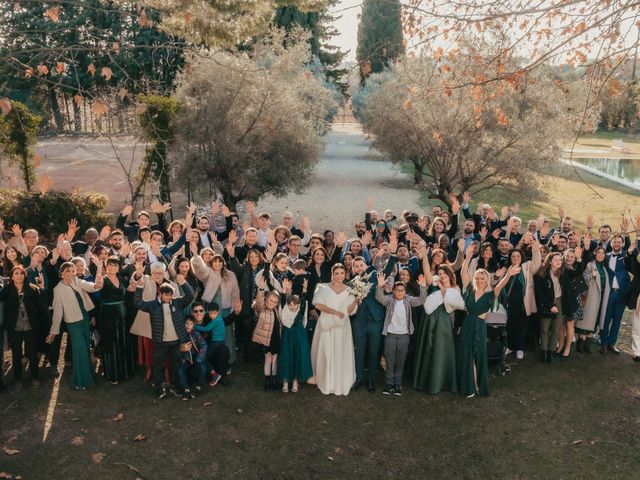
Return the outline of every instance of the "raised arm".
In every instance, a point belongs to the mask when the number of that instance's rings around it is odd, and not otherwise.
[[[521,271],[521,267],[519,266],[512,265],[507,272],[498,283],[494,288],[494,294],[497,299],[502,289],[507,283],[510,277],[517,275]]]
[[[465,288],[469,285],[470,281],[468,273],[469,269],[469,265],[473,256],[474,248],[473,244],[470,244],[466,251],[465,258],[460,271],[462,283],[464,288]]]

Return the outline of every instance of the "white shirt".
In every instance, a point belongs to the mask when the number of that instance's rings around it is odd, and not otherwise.
[[[617,270],[616,269],[616,265],[618,258],[618,256],[614,256],[614,255],[613,251],[610,256],[609,263],[609,269],[614,272]],[[616,275],[614,273],[611,288],[616,289],[620,288],[619,287],[619,286]]]
[[[407,321],[406,310],[403,301],[394,300],[395,303],[392,318],[387,330],[388,333],[397,334],[409,334]]]
[[[162,303],[163,310],[164,322],[163,337],[162,341],[165,342],[178,341],[178,336],[175,329],[172,318],[171,311],[172,306],[168,303]]]
[[[203,233],[199,231],[201,242],[204,247],[211,247],[210,239],[208,233],[208,231]]]

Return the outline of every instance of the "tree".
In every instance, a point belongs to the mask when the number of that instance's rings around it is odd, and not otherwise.
[[[37,141],[37,134],[42,120],[40,116],[32,113],[24,104],[15,101],[11,103],[11,108],[6,115],[0,116],[0,145],[2,145],[4,153],[11,158],[18,164],[21,171],[25,186],[28,192],[35,182],[35,170],[34,161],[35,153],[33,149]]]
[[[144,136],[149,142],[145,151],[145,156],[141,168],[142,180],[138,185],[143,186],[150,173],[159,183],[159,196],[162,203],[171,202],[170,178],[171,170],[167,159],[169,147],[174,140],[175,132],[175,117],[181,105],[172,97],[154,96],[146,96],[139,99],[142,104],[146,105],[145,110],[139,116],[139,120]],[[132,197],[132,201],[137,200]]]
[[[346,53],[341,51],[338,47],[331,45],[329,41],[338,34],[332,23],[338,18],[330,13],[330,9],[337,4],[337,0],[329,0],[322,11],[304,11],[294,6],[279,7],[276,11],[273,23],[277,28],[283,28],[288,32],[300,28],[309,31],[311,35],[309,39],[311,54],[316,57],[324,68],[327,78],[342,89],[343,94],[346,87],[341,80],[348,71],[340,67]]]
[[[176,177],[188,190],[219,194],[227,204],[233,205],[241,199],[257,200],[265,194],[283,195],[292,190],[299,192],[308,185],[310,176],[319,159],[322,148],[322,136],[326,129],[329,109],[335,106],[331,90],[325,87],[323,78],[312,75],[307,66],[310,58],[309,47],[305,41],[298,41],[285,48],[283,32],[273,32],[271,38],[257,44],[249,56],[225,52],[212,53],[203,51],[191,61],[191,74],[181,76],[176,95],[182,106],[176,121],[180,126],[173,151],[179,168]]]
[[[357,60],[360,66],[361,84],[365,79],[370,73],[378,73],[398,59],[405,51],[403,40],[403,26],[401,20],[401,4],[399,0],[364,0],[358,31]]]
[[[140,0],[139,5],[158,10],[163,16],[159,27],[169,33],[184,39],[196,46],[204,46],[214,49],[231,47],[252,37],[268,31],[268,26],[273,19],[276,8],[283,6],[293,6],[298,7],[303,11],[320,11],[326,4],[328,0],[227,0],[223,2],[216,0]]]
[[[374,145],[394,162],[408,162],[413,165],[416,179],[431,196],[449,204],[449,194],[464,191],[477,192],[498,187],[518,195],[531,197],[540,193],[540,176],[558,157],[557,140],[579,130],[594,130],[598,114],[597,107],[589,103],[580,81],[568,87],[561,82],[557,71],[549,68],[515,79],[510,83],[493,83],[477,84],[479,74],[489,78],[499,72],[488,69],[483,59],[490,58],[503,47],[498,42],[488,46],[475,47],[468,45],[446,64],[425,56],[401,60],[388,72],[370,77],[379,83],[365,98],[362,116],[365,129],[374,137]],[[512,60],[506,60],[505,68],[511,67]]]

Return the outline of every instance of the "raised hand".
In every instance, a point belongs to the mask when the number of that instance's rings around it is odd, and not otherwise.
[[[231,216],[231,212],[228,206],[222,204],[221,209],[221,211],[224,217],[229,217]]]
[[[513,266],[509,267],[508,272],[507,272],[510,277],[512,277],[519,274],[521,270],[521,268],[520,266],[512,265]]]
[[[564,209],[562,207],[558,207],[558,214],[560,218],[560,219],[564,219],[565,215]]]
[[[3,220],[1,218],[0,221],[0,232],[4,231],[5,229],[5,225]]]
[[[540,252],[541,244],[537,241],[533,241],[531,247],[532,251]]]
[[[121,212],[121,214],[123,217],[127,217],[131,214],[133,210],[133,206],[129,204],[128,204],[124,206]]]
[[[594,223],[594,219],[592,214],[591,214],[587,216],[585,223],[586,228],[590,230],[591,229],[593,228]]]
[[[231,230],[229,233],[228,240],[227,244],[235,245],[237,241],[238,238],[236,230]]]
[[[589,251],[592,238],[592,235],[590,231],[586,231],[583,236],[583,239],[584,249]]]
[[[282,286],[285,293],[287,293],[291,292],[292,286],[292,281],[286,278],[282,281]]]
[[[417,282],[420,287],[425,288],[426,288],[427,284],[425,275],[424,274],[420,274],[418,277]]]
[[[471,198],[471,196],[469,192],[468,191],[464,191],[462,195],[462,197],[463,203],[467,204],[470,202]]]
[[[301,229],[303,232],[309,230],[310,228],[310,221],[309,217],[306,216],[302,218],[301,223]]]
[[[640,236],[640,214],[639,214],[635,216],[634,221],[634,226],[636,233],[637,236]]]
[[[99,235],[99,239],[104,241],[105,240],[108,238],[111,232],[111,228],[109,225],[105,225],[101,230]]]
[[[499,228],[497,228],[492,231],[492,236],[494,239],[498,239],[500,237],[501,229]]]
[[[372,235],[370,231],[366,231],[363,235],[362,238],[362,242],[365,247],[369,247],[371,243],[372,239]]]
[[[392,253],[396,253],[397,252],[398,242],[398,232],[396,228],[393,228],[390,233],[389,244],[389,248]]]
[[[516,215],[518,213],[519,209],[519,204],[517,203],[511,207],[511,211],[513,215]]]
[[[150,206],[150,210],[154,213],[158,214],[162,213],[162,204],[156,199],[154,199],[151,204]]]
[[[187,282],[186,281],[185,277],[181,274],[177,274],[179,275],[176,275],[176,282],[178,285],[182,285]]]
[[[423,217],[420,217],[417,223],[417,225],[421,231],[425,231],[427,227],[427,219]]]
[[[232,242],[230,236],[225,246],[225,248],[230,258],[233,258],[235,255],[235,246],[234,242]]]
[[[465,241],[462,237],[458,239],[457,246],[458,251],[460,251],[460,252],[464,251],[464,245]]]
[[[37,286],[41,289],[43,289],[45,286],[45,281],[42,273],[39,273],[35,280]]]
[[[502,267],[497,270],[496,269],[495,276],[496,276],[500,278],[505,275],[506,272],[507,274],[507,269],[504,267]]]
[[[551,241],[552,245],[555,246],[557,245],[559,238],[559,233],[558,235],[557,233],[552,236]]]
[[[574,250],[576,258],[576,261],[581,261],[583,252],[583,247],[579,245]]]
[[[347,241],[347,237],[345,233],[346,232],[339,232],[335,237],[334,241],[337,247],[342,248],[346,242]]]
[[[488,229],[486,225],[482,225],[479,230],[479,232],[481,239],[485,239],[488,233]]]
[[[167,212],[171,209],[171,203],[167,202],[167,203],[161,205],[161,212],[159,213],[163,213],[163,214]]]
[[[625,217],[623,217],[620,227],[620,229],[623,234],[627,234],[629,226],[629,219],[628,219]]]
[[[247,201],[246,204],[246,208],[247,212],[253,215],[255,211],[255,204],[251,201]]]
[[[547,238],[548,235],[550,231],[550,227],[549,223],[548,223],[543,220],[539,225],[539,231],[541,238]]]
[[[451,213],[454,215],[458,214],[460,209],[460,203],[458,199],[455,194],[451,193]]]
[[[131,250],[131,246],[129,242],[124,242],[121,249],[120,254],[121,256],[126,257],[130,254]]]
[[[67,234],[67,238],[70,242],[73,239],[78,229],[78,223],[77,219],[71,219],[71,220],[67,222],[68,227]]]
[[[303,281],[303,293],[305,293],[307,292],[308,284],[308,278],[304,278]]]
[[[475,248],[472,242],[467,248],[465,252],[465,258],[467,259],[471,259],[473,256]]]
[[[509,207],[505,206],[503,206],[501,210],[501,217],[499,218],[503,219],[507,218],[509,211]]]
[[[386,278],[385,274],[382,271],[377,274],[377,278],[378,282],[377,281],[378,288],[383,288],[381,287],[385,284]]]
[[[214,201],[211,204],[211,213],[212,217],[214,217],[218,215],[220,213],[221,207],[219,203],[220,202]]]
[[[142,277],[144,273],[144,266],[143,262],[136,262],[135,267],[135,276],[138,277],[142,278]]]

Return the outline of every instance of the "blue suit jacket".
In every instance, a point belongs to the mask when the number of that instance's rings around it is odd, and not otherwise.
[[[369,282],[373,285],[367,296],[359,307],[354,316],[354,327],[364,326],[369,321],[373,321],[383,323],[385,316],[385,308],[375,299],[375,294],[377,286],[377,275],[374,267],[369,267],[365,273],[370,274]],[[397,261],[397,257],[395,255],[391,255],[383,271],[387,277],[392,271]]]
[[[631,285],[631,279],[625,264],[625,254],[623,250],[617,258],[614,271],[610,268],[609,264],[612,253],[607,253],[605,261],[605,266],[609,276],[609,282],[612,286],[614,277],[617,279],[619,288],[622,294],[626,295]]]

